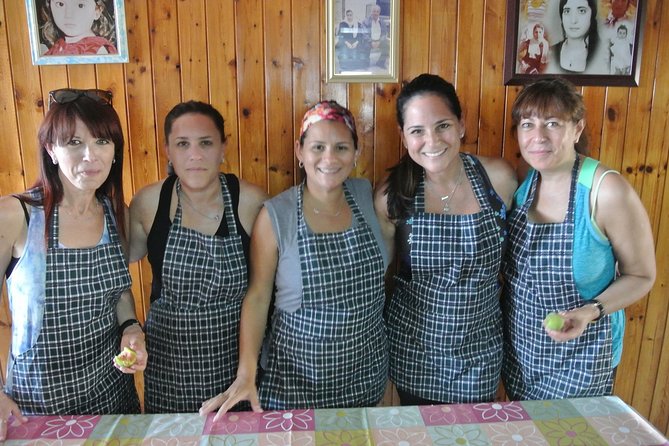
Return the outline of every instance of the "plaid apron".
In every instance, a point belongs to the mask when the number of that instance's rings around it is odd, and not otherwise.
[[[539,400],[608,395],[612,389],[612,340],[610,319],[607,315],[597,322],[589,325],[581,336],[568,342],[556,343],[545,332],[541,322],[549,312],[575,308],[584,304],[574,282],[572,264],[574,232],[574,208],[579,162],[578,155],[573,168],[568,208],[564,223],[537,224],[528,221],[527,213],[535,197],[539,174],[534,174],[527,199],[523,205],[512,211],[510,219],[510,246],[503,267],[505,278],[503,305],[505,324],[506,353],[502,372],[507,393],[514,400]]]
[[[498,387],[502,357],[501,312],[499,302],[499,275],[503,246],[503,218],[492,209],[484,182],[468,157],[462,155],[463,164],[480,207],[480,212],[470,215],[426,214],[424,199],[424,179],[419,185],[415,199],[413,216],[409,218],[410,234],[411,281],[396,276],[396,287],[387,309],[391,365],[391,378],[398,388],[425,399],[449,403],[492,401]]]
[[[293,313],[275,312],[272,322],[271,341],[268,363],[260,388],[260,398],[264,408],[271,409],[317,408],[332,407],[359,407],[376,405],[383,395],[387,379],[388,356],[385,329],[382,317],[384,301],[384,266],[381,252],[371,229],[354,199],[345,185],[346,199],[358,224],[341,233],[310,233],[303,215],[303,185],[298,188],[297,210],[299,251],[302,276],[303,295],[301,307]]]
[[[48,238],[48,248],[46,254],[46,276],[43,320],[38,340],[32,348],[11,359],[8,381],[12,397],[25,414],[96,414],[139,413],[139,404],[132,375],[124,374],[114,368],[112,361],[119,348],[119,338],[116,306],[122,292],[130,287],[131,280],[116,229],[109,201],[102,200],[110,242],[93,247],[72,249],[59,247],[59,207],[55,207]],[[39,296],[26,296],[31,299],[39,299]]]
[[[224,175],[219,175],[224,201],[224,214],[229,236],[206,235],[182,226],[182,208],[179,200],[166,245],[162,275],[163,280],[162,295],[151,305],[146,324],[147,346],[149,360],[145,373],[145,408],[147,413],[197,412],[204,400],[211,398],[227,388],[235,378],[238,360],[238,331],[241,303],[247,287],[247,266],[240,237],[235,222],[231,198]],[[181,188],[178,179],[176,183],[177,193]]]

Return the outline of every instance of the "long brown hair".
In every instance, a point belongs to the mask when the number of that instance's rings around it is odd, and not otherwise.
[[[96,191],[96,196],[100,199],[107,197],[111,201],[118,230],[123,237],[126,233],[125,222],[125,205],[123,191],[123,167],[124,139],[119,118],[112,106],[98,102],[90,98],[83,96],[65,104],[53,103],[39,129],[38,136],[40,167],[40,174],[32,187],[39,198],[34,198],[33,194],[23,194],[20,199],[32,205],[43,207],[45,214],[45,235],[48,232],[55,208],[63,199],[63,186],[60,179],[58,165],[54,165],[47,149],[50,145],[67,142],[74,136],[77,117],[86,126],[93,136],[111,140],[114,144],[114,160],[107,178]]]

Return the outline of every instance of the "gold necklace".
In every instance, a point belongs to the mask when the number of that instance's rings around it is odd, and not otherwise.
[[[189,207],[198,214],[208,219],[215,221],[220,221],[221,215],[218,213],[212,216],[204,213],[195,207],[191,200],[190,199],[187,194],[183,193],[180,189],[179,193],[179,197],[184,198],[184,200]]]
[[[455,185],[452,190],[448,195],[440,196],[440,199],[443,205],[443,213],[449,213],[451,209],[450,206],[450,202],[453,197],[461,184],[463,179],[464,168],[462,165],[459,172],[458,178]]]

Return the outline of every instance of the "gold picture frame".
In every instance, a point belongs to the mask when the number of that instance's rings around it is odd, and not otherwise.
[[[394,83],[398,82],[399,12],[399,0],[326,0],[326,60],[327,82],[335,82],[360,83],[367,82]]]

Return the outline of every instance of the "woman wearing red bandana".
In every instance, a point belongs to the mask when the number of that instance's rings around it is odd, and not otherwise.
[[[373,207],[371,186],[366,179],[349,179],[360,153],[353,117],[348,110],[333,101],[322,101],[305,113],[295,152],[305,176],[304,182],[267,201],[254,226],[251,243],[251,281],[243,303],[240,328],[240,355],[236,381],[224,392],[203,404],[200,413],[205,414],[220,407],[215,420],[241,400],[249,400],[254,411],[265,409],[283,409],[374,406],[382,399],[387,380],[388,358],[385,330],[382,315],[384,300],[384,276],[388,258]],[[258,357],[264,338],[261,373],[257,373]],[[271,321],[266,329],[273,291],[275,298]]]

